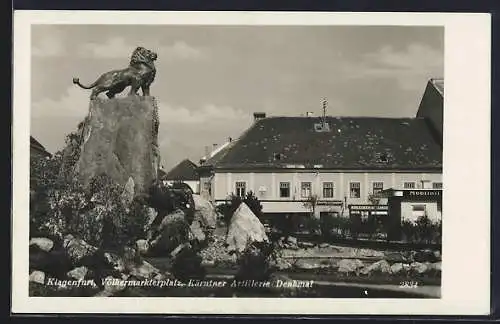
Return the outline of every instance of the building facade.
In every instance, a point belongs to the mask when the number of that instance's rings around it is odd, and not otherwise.
[[[347,216],[354,205],[361,210],[365,206],[377,204],[387,204],[387,198],[376,196],[387,189],[408,190],[441,190],[443,186],[442,179],[442,146],[436,126],[436,116],[442,113],[442,106],[436,105],[436,100],[423,101],[415,118],[341,117],[324,116],[314,117],[309,114],[301,117],[267,117],[261,113],[255,114],[254,124],[237,139],[228,142],[221,146],[206,159],[199,168],[201,195],[217,203],[223,202],[232,194],[242,196],[251,191],[258,197],[262,204],[264,213],[272,215],[287,214],[311,214],[313,202],[315,216],[320,217],[323,212]],[[420,213],[420,206],[414,212],[411,204],[403,212],[403,217],[411,218]],[[441,212],[433,205],[425,210],[434,218],[441,218]],[[434,90],[428,86],[423,94],[425,98]]]

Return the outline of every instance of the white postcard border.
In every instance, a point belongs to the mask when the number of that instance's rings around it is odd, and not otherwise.
[[[263,12],[140,12],[68,11],[15,11],[14,17],[13,163],[12,246],[12,313],[147,313],[166,314],[170,313],[225,314],[366,314],[437,315],[487,315],[490,310],[490,78],[491,19],[488,14],[421,13],[343,13]],[[443,268],[441,299],[324,299],[263,298],[118,298],[74,297],[28,297],[29,167],[31,28],[31,24],[139,24],[243,25],[398,25],[445,26],[445,77],[446,83],[444,125],[443,180],[444,185]]]

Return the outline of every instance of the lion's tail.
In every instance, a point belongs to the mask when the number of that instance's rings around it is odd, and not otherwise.
[[[91,89],[96,86],[97,82],[97,81],[88,86],[82,85],[79,80],[80,79],[76,77],[74,78],[73,79],[73,83],[79,86],[84,89]]]

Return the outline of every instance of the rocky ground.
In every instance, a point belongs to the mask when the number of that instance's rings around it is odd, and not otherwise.
[[[401,252],[399,251],[381,250],[340,246],[324,243],[318,245],[308,242],[301,242],[291,237],[287,242],[283,242],[275,264],[278,271],[286,273],[303,274],[311,280],[311,275],[322,277],[329,280],[364,282],[388,282],[397,284],[402,281],[414,279],[429,284],[440,285],[441,271],[441,255],[439,251],[426,250],[408,251]],[[214,235],[214,241],[202,252],[203,262],[206,267],[232,269],[236,269],[236,256],[229,253],[225,245],[223,229],[219,229]]]
[[[135,247],[127,247],[120,251],[102,251],[71,235],[66,235],[61,241],[44,237],[32,238],[30,242],[30,296],[37,296],[231,296],[236,292],[228,288],[212,290],[204,288],[126,287],[116,282],[125,281],[159,281],[183,279],[174,275],[188,272],[201,278],[217,278],[232,279],[239,269],[238,256],[244,243],[238,234],[246,228],[245,216],[228,229],[215,223],[214,211],[205,202],[206,216],[198,215],[189,232],[190,240],[203,241],[200,251],[190,252],[184,248],[192,244],[173,241],[171,232],[176,220],[184,217],[180,211],[166,216],[150,239],[138,241]],[[327,283],[318,288],[316,297],[329,296],[327,286],[345,282],[380,285],[385,284],[398,285],[402,283],[410,285],[423,285],[439,287],[441,278],[441,256],[439,251],[426,250],[412,251],[396,251],[349,247],[325,243],[315,244],[290,237],[281,239],[276,245],[276,254],[270,265],[276,270],[272,277],[273,282],[281,280],[311,280]],[[265,296],[309,296],[311,292],[267,290],[256,293]],[[250,240],[256,238],[267,239],[260,226],[253,226],[255,234],[245,236]],[[164,255],[147,255],[152,244],[163,247]],[[359,296],[359,289],[344,288],[345,295]],[[255,294],[253,290],[243,292],[244,296]]]

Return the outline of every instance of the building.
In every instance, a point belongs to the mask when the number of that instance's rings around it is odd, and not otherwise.
[[[51,153],[48,152],[43,145],[38,142],[34,137],[30,136],[30,154],[31,158],[42,157],[40,158],[51,157]]]
[[[179,182],[183,183],[189,186],[194,193],[200,193],[200,178],[198,172],[198,166],[187,158],[178,164],[162,177],[160,179],[164,181],[165,183],[170,185]]]
[[[243,195],[250,191],[254,192],[263,205],[263,213],[272,216],[286,214],[309,215],[312,210],[310,202],[315,201],[314,212],[318,218],[325,213],[348,216],[351,209],[360,210],[376,204],[377,194],[387,189],[414,190],[442,189],[442,147],[432,122],[437,120],[435,110],[443,109],[423,102],[416,117],[406,118],[352,117],[313,116],[309,113],[301,117],[267,117],[261,113],[255,114],[255,122],[239,138],[222,145],[206,159],[199,169],[201,194],[217,203],[225,201],[230,194]],[[383,208],[378,212],[387,213],[387,208]],[[428,96],[430,89],[426,89],[424,96]]]
[[[418,109],[417,117],[426,119],[429,124],[431,130],[437,138],[440,145],[442,145],[443,139],[443,111],[444,89],[444,79],[430,79],[428,82]]]

